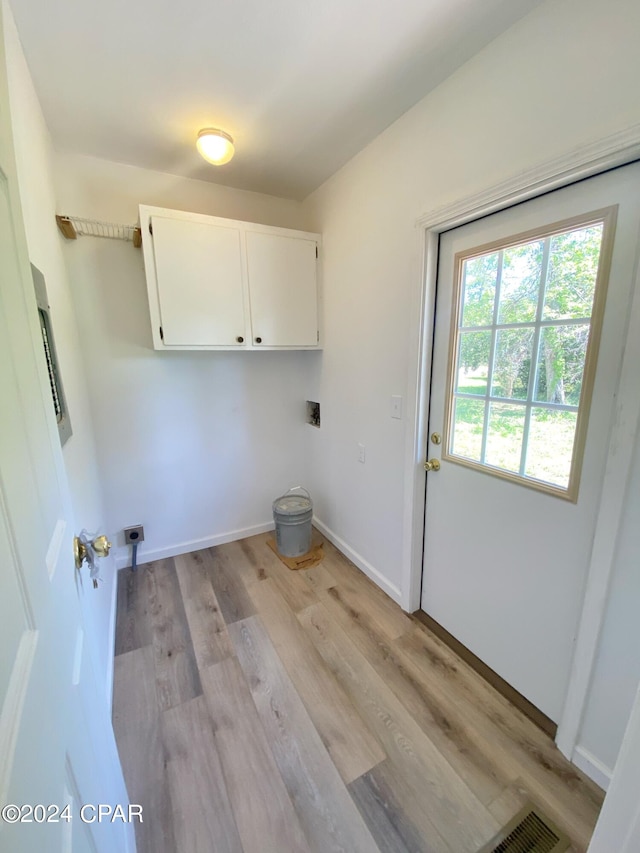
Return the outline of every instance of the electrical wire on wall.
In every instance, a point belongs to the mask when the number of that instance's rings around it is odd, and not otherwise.
[[[132,552],[131,571],[137,571],[137,554],[138,542],[134,541],[132,544]]]

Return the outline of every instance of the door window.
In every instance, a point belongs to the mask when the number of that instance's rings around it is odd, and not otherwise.
[[[516,235],[497,244],[477,247],[456,256],[452,345],[449,363],[449,397],[444,458],[576,501],[605,297],[616,210],[612,208],[529,233]]]

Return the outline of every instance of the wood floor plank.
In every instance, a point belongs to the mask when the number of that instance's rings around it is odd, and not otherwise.
[[[233,654],[232,646],[227,632],[225,621],[216,598],[208,571],[202,556],[199,551],[174,558],[179,584],[197,664],[200,669],[220,661]]]
[[[300,575],[300,571],[293,571],[287,568],[266,544],[267,537],[274,534],[261,534],[242,541],[241,546],[248,559],[264,571],[265,575],[273,580],[282,596],[293,611],[297,612],[317,602],[318,600],[313,590]]]
[[[203,695],[164,712],[162,716],[163,737],[167,759],[167,771],[172,807],[176,849],[180,853],[242,853],[242,845],[227,792],[220,760],[215,745],[213,732],[214,726]]]
[[[149,620],[155,657],[155,667],[160,710],[166,710],[203,693],[188,624],[173,559],[165,559],[147,564],[144,568],[146,582],[145,589],[149,603]]]
[[[342,599],[347,606],[353,608],[354,613],[364,612],[373,619],[388,639],[396,639],[413,628],[413,620],[388,596],[368,578],[329,542],[325,542],[324,566],[334,577]]]
[[[439,853],[438,848],[433,846],[423,835],[407,816],[406,811],[397,798],[397,788],[394,792],[385,781],[383,774],[386,765],[381,765],[349,784],[349,790],[354,801],[359,809],[379,847],[385,853]]]
[[[144,569],[133,571],[128,568],[117,571],[117,597],[115,647],[115,656],[120,654],[140,648],[151,643],[151,638],[148,615],[148,600],[144,590]]]
[[[207,702],[214,724],[214,740],[221,760],[229,798],[245,853],[309,853],[309,847],[270,748],[268,740],[259,718],[242,670],[235,658],[229,658],[202,671],[202,680]]]
[[[360,711],[379,738],[392,764],[399,770],[409,787],[419,791],[428,791],[420,808],[454,853],[474,853],[495,834],[499,827],[493,817],[446,761],[387,685],[329,614],[323,604],[317,604],[298,614],[298,618],[310,635],[333,672],[350,694]]]
[[[220,609],[227,625],[255,614],[255,610],[238,571],[237,564],[233,559],[234,550],[222,545],[200,552],[215,593]]]
[[[324,564],[322,563],[309,569],[299,570],[302,577],[314,591],[325,590],[336,585],[336,579]]]
[[[165,756],[156,685],[154,655],[151,645],[117,655],[114,666],[114,696],[113,725],[130,801],[143,806],[143,824],[135,822],[136,841],[138,853],[175,853],[176,849],[169,789],[165,771]]]
[[[404,666],[417,678],[422,678],[432,685],[432,690],[446,693],[473,727],[480,742],[484,742],[488,760],[513,778],[522,777],[534,800],[540,804],[554,821],[571,836],[578,850],[586,850],[604,795],[599,788],[563,757],[549,738],[422,625],[397,640],[396,647],[403,652]]]
[[[255,560],[254,556],[248,553],[245,542],[249,540],[237,540],[232,542],[226,543],[221,548],[228,560],[229,565],[233,567],[233,571],[241,580],[244,586],[247,590],[254,584],[269,577],[259,561]]]
[[[311,849],[317,853],[377,853],[378,848],[335,767],[259,618],[252,617],[229,626],[229,631],[277,764]]]
[[[456,703],[431,688],[431,684],[413,674],[392,641],[388,640],[376,620],[371,617],[365,608],[347,603],[342,594],[342,585],[338,585],[318,594],[331,615],[394,693],[431,741],[481,802],[486,805],[494,799],[512,779],[511,775],[491,762],[477,740],[475,730],[459,712]]]
[[[422,624],[418,623],[414,631],[399,639],[395,645],[406,654],[405,659],[410,661],[430,679],[439,672],[438,689],[451,691],[458,704],[462,701],[467,712],[489,722],[512,740],[512,746],[526,754],[531,759],[536,770],[545,774],[548,786],[552,789],[558,788],[558,795],[563,793],[567,800],[577,796],[587,805],[589,812],[595,814],[603,802],[604,792],[578,769],[564,758],[550,738],[480,676]],[[490,737],[494,735],[493,730],[488,730]]]
[[[312,720],[344,781],[348,783],[357,778],[385,759],[386,755],[379,742],[358,713],[353,703],[331,672],[272,581],[268,579],[250,590],[253,600],[272,641]]]
[[[505,825],[510,822],[513,818],[528,802],[532,801],[531,793],[527,790],[522,779],[518,779],[504,789],[487,807],[501,825]]]

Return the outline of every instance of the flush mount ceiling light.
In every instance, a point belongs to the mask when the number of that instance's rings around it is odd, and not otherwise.
[[[234,155],[234,146],[232,137],[222,130],[210,128],[206,128],[199,131],[197,139],[197,148],[203,158],[214,165],[222,165],[230,161]]]

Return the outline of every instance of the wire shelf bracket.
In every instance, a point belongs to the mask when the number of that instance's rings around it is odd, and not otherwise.
[[[106,238],[132,242],[135,248],[140,248],[142,243],[140,226],[115,224],[103,221],[63,215],[56,215],[56,221],[59,228],[66,239],[73,240],[83,236]]]

